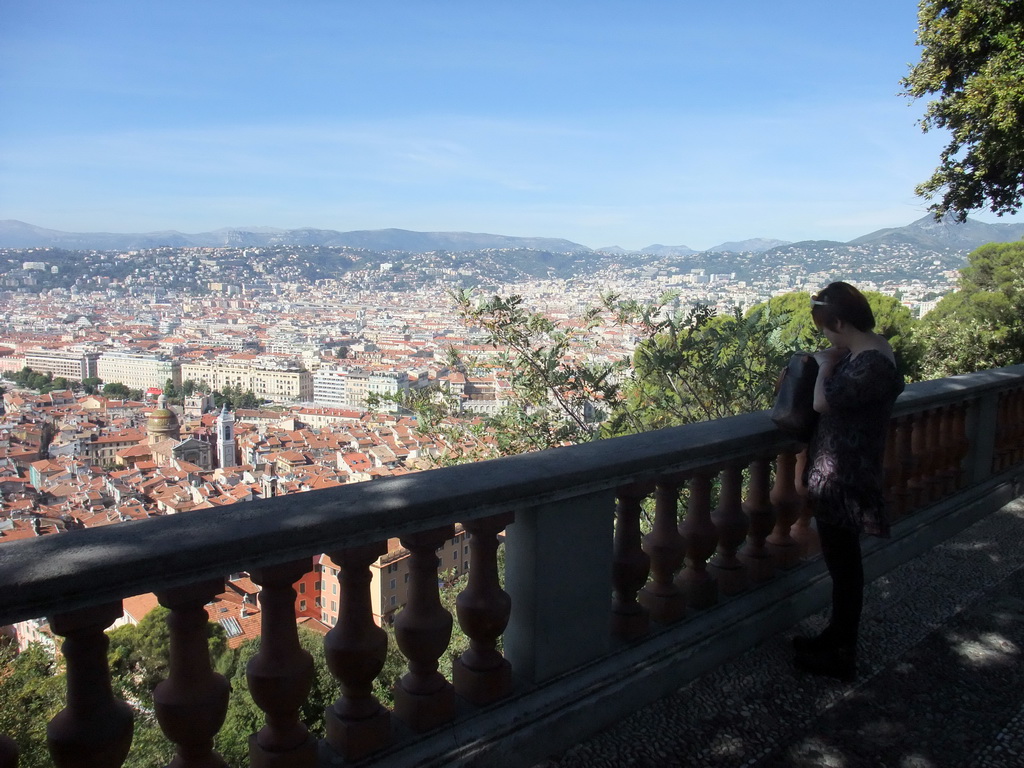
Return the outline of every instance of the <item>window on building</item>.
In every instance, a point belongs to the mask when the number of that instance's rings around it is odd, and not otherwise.
[[[304,594],[306,591],[306,586],[305,582],[300,582],[299,585],[299,590],[298,590],[300,594]]]
[[[390,581],[390,589],[395,589],[397,584],[396,579],[392,578]]]
[[[316,607],[322,607],[322,601],[320,597],[315,598],[315,603]]]
[[[396,606],[397,602],[397,597],[393,595],[390,598],[390,605],[392,606]]]
[[[322,588],[322,582],[317,580],[314,584],[314,590],[319,592]]]
[[[337,582],[333,582],[331,586],[331,590],[333,595],[337,595],[338,593],[338,586]]]
[[[409,573],[405,573],[404,576],[404,583],[408,583],[410,574]]]
[[[300,612],[301,611],[305,611],[307,607],[307,601],[305,600],[300,600],[299,605]]]
[[[330,604],[331,608],[332,613],[333,612],[337,612],[337,602],[332,600]]]
[[[452,556],[454,560],[458,560],[459,553],[457,549],[453,551]]]
[[[463,552],[468,555],[469,553],[469,545],[465,545],[464,548]]]

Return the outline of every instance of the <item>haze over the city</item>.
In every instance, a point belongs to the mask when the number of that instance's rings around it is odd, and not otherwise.
[[[707,248],[721,242],[756,237],[844,240],[918,219],[926,207],[912,192],[937,163],[945,134],[923,135],[916,123],[924,108],[899,96],[901,78],[915,59],[916,0],[736,2],[709,3],[649,2],[389,3],[277,2],[76,3],[39,0],[0,6],[0,217],[71,232],[206,231],[223,227],[254,227],[465,231],[566,238],[593,247],[662,244]]]

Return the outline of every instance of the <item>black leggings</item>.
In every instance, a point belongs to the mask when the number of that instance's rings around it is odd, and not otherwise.
[[[856,645],[863,601],[864,577],[859,532],[854,530],[823,521],[819,519],[817,525],[822,553],[833,583],[832,596],[832,615],[828,630],[837,645]]]

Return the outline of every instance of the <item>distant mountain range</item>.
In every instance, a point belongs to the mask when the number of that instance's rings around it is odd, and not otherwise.
[[[519,237],[467,232],[418,232],[398,229],[364,230],[344,232],[311,228],[287,230],[264,227],[225,229],[195,234],[167,231],[136,234],[102,233],[70,233],[47,229],[14,220],[2,220],[0,224],[0,248],[57,248],[69,250],[134,250],[165,246],[180,247],[340,246],[383,252],[393,251],[419,253],[438,251],[466,252],[499,249],[524,249],[554,253],[583,253],[595,251],[611,255],[637,253],[614,246],[595,249],[564,239],[533,237]],[[849,241],[848,245],[902,245],[931,250],[970,250],[989,242],[1007,242],[1024,238],[1024,223],[992,224],[969,219],[960,225],[951,221],[936,222],[930,214],[904,227],[882,229]],[[662,257],[675,257],[703,253],[760,253],[784,246],[801,245],[764,237],[741,241],[727,242],[701,252],[685,246],[650,245],[638,253]]]
[[[220,247],[319,246],[359,248],[381,252],[396,251],[419,253],[440,250],[461,252],[494,249],[520,248],[557,253],[590,252],[590,248],[564,239],[533,237],[519,237],[461,232],[418,232],[399,229],[367,230],[344,232],[309,228],[288,230],[265,227],[238,229],[230,228],[195,234],[167,231],[136,234],[104,233],[71,233],[41,228],[15,220],[0,221],[0,248],[26,248],[45,247],[72,250],[129,250],[162,247]]]

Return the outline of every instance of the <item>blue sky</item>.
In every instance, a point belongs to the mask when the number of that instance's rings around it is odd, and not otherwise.
[[[922,133],[916,123],[923,109],[899,95],[899,80],[917,57],[915,0],[544,1],[428,0],[361,3],[338,0],[155,2],[91,0],[0,0],[0,217],[66,231],[198,231],[252,226],[465,231],[566,238],[593,247],[662,244],[701,248],[752,237],[847,240],[876,229],[907,224],[923,215],[925,205],[912,191],[935,167],[944,136]]]

